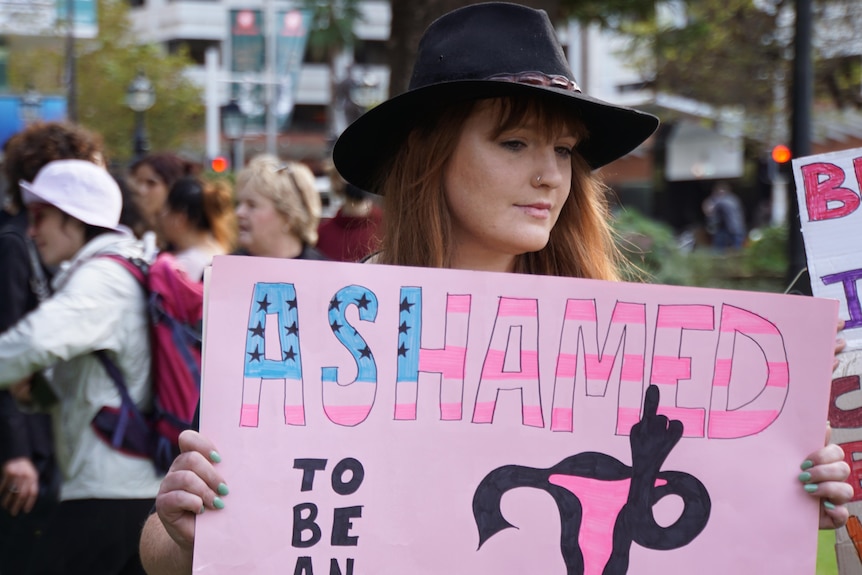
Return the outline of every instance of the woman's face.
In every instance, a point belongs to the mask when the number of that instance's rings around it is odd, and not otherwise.
[[[153,169],[150,165],[145,163],[138,166],[132,175],[131,181],[135,201],[138,206],[142,216],[149,222],[154,222],[162,210],[169,191],[165,182]]]
[[[55,266],[64,261],[70,260],[85,244],[84,225],[78,220],[68,217],[55,207],[45,203],[36,203],[28,205],[29,225],[28,232],[33,239],[35,245],[44,264],[48,266]]]
[[[166,203],[159,213],[157,222],[160,236],[167,243],[176,245],[180,243],[180,238],[188,230],[187,219],[183,213],[170,210]]]
[[[247,185],[238,190],[236,212],[238,228],[238,245],[252,255],[259,256],[274,256],[273,249],[279,242],[280,237],[291,233],[286,216],[277,210],[272,200],[254,190],[252,186]]]
[[[480,102],[465,123],[452,156],[444,172],[444,189],[453,225],[454,268],[512,272],[516,256],[540,250],[545,246],[571,188],[572,174],[572,152],[578,139],[567,131],[549,140],[537,122],[528,120],[525,125],[496,134],[498,123],[498,110],[492,101]]]

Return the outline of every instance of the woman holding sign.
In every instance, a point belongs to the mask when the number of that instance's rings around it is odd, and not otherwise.
[[[370,260],[377,263],[616,280],[621,259],[612,239],[604,189],[592,171],[627,154],[647,139],[658,126],[657,117],[604,102],[580,92],[546,13],[513,4],[490,3],[464,7],[440,18],[430,26],[421,40],[409,91],[374,108],[348,127],[334,147],[335,167],[349,183],[384,196],[386,217],[382,250]],[[207,509],[222,509],[228,489],[214,464],[221,460],[208,438],[187,431],[181,438],[182,453],[164,480],[157,501],[158,516],[150,518],[143,532],[141,550],[150,573],[191,573],[195,516]],[[843,506],[853,494],[846,480],[850,472],[839,447],[831,444],[811,454],[803,465],[805,490],[821,499],[821,527],[842,526],[849,515]]]

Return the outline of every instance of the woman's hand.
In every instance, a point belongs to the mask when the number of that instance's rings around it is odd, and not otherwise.
[[[825,446],[809,455],[801,466],[802,472],[798,475],[806,492],[820,500],[820,520],[819,524],[821,529],[834,529],[844,526],[849,517],[849,512],[845,506],[853,498],[853,488],[847,481],[851,470],[844,459],[844,452],[840,446],[831,443],[831,427],[828,427]]]
[[[38,498],[39,491],[38,472],[32,462],[26,456],[7,460],[2,466],[2,479],[0,479],[0,505],[8,511],[11,516],[15,517],[20,512],[29,513],[33,508]]]
[[[175,460],[162,482],[156,501],[156,511],[168,534],[180,547],[190,551],[193,547],[195,531],[195,517],[208,509],[224,509],[223,497],[228,494],[228,489],[223,479],[213,465],[221,460],[211,441],[194,431],[188,430],[179,435],[179,444],[181,453]]]

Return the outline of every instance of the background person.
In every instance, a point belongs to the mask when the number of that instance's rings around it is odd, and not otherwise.
[[[171,246],[176,260],[190,278],[196,281],[202,281],[204,269],[211,264],[213,256],[230,253],[234,249],[236,234],[236,220],[233,203],[233,193],[229,184],[224,180],[206,181],[196,177],[185,177],[176,181],[171,188],[159,219],[159,224],[163,237]]]
[[[594,99],[579,92],[546,12],[506,3],[485,3],[456,10],[433,22],[421,40],[409,91],[375,107],[348,127],[334,146],[334,162],[341,176],[356,186],[384,195],[385,228],[380,254],[371,261],[390,264],[617,280],[617,265],[622,259],[612,239],[604,189],[592,171],[626,154],[649,137],[659,124],[654,116]],[[142,534],[141,553],[151,575],[191,572],[195,517],[205,509],[225,509],[226,480],[214,464],[221,460],[212,441],[194,431],[186,431],[180,438],[181,453],[162,483],[156,506],[158,516],[149,518]],[[845,504],[852,496],[852,487],[845,482],[850,472],[839,446],[829,444],[806,458],[807,482],[821,502],[821,527],[838,527],[848,520]],[[506,38],[505,50],[501,50],[500,38]]]
[[[90,575],[143,574],[137,548],[140,526],[151,509],[160,481],[149,459],[126,455],[100,440],[90,425],[94,415],[104,406],[119,407],[121,400],[115,385],[94,351],[103,350],[124,375],[129,394],[143,412],[151,408],[150,345],[145,295],[134,276],[120,263],[99,255],[116,253],[129,258],[143,257],[143,246],[119,224],[122,192],[106,170],[86,160],[60,160],[46,164],[31,183],[21,181],[22,195],[29,214],[31,234],[44,263],[59,269],[52,281],[54,294],[0,336],[0,387],[6,388],[49,366],[54,366],[50,385],[57,402],[48,406],[52,419],[57,460],[63,476],[59,506],[39,542],[34,558],[33,572],[48,574],[86,573]]]
[[[741,201],[731,190],[730,185],[722,181],[714,184],[711,193],[704,201],[702,206],[707,222],[707,231],[711,234],[713,247],[718,250],[739,249],[743,246],[746,234],[746,228],[744,212]]]
[[[197,174],[199,166],[172,152],[160,152],[145,156],[134,163],[130,168],[129,183],[133,191],[133,198],[137,205],[139,213],[146,223],[147,228],[151,233],[144,240],[154,246],[165,247],[166,243],[158,226],[158,219],[161,214],[171,186],[180,178]]]
[[[324,255],[333,260],[349,262],[357,262],[376,251],[380,241],[380,230],[382,226],[383,211],[375,202],[371,195],[352,184],[347,183],[336,173],[331,174],[332,191],[342,202],[334,217],[322,221],[318,230],[319,239],[317,247]]]
[[[37,306],[40,300],[49,296],[48,271],[44,268],[33,243],[27,235],[28,222],[19,184],[19,180],[32,181],[43,166],[56,159],[77,159],[101,162],[103,157],[101,136],[77,125],[63,122],[39,122],[30,125],[10,138],[5,144],[3,171],[7,184],[5,204],[0,213],[0,333],[4,332]],[[55,461],[50,416],[45,413],[23,413],[9,392],[0,390],[0,463],[2,467],[0,478],[0,559],[0,574],[28,574],[35,546],[45,529],[58,501],[60,485],[60,474]]]
[[[314,248],[317,241],[317,229],[322,209],[320,197],[314,184],[314,175],[308,167],[298,162],[282,162],[274,156],[261,155],[254,158],[238,174],[236,184],[236,212],[238,228],[238,245],[242,253],[254,256],[321,260],[326,258]]]

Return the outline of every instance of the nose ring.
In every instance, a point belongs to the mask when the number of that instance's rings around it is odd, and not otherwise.
[[[540,175],[539,175],[535,177],[536,185],[541,185],[542,176]]]

